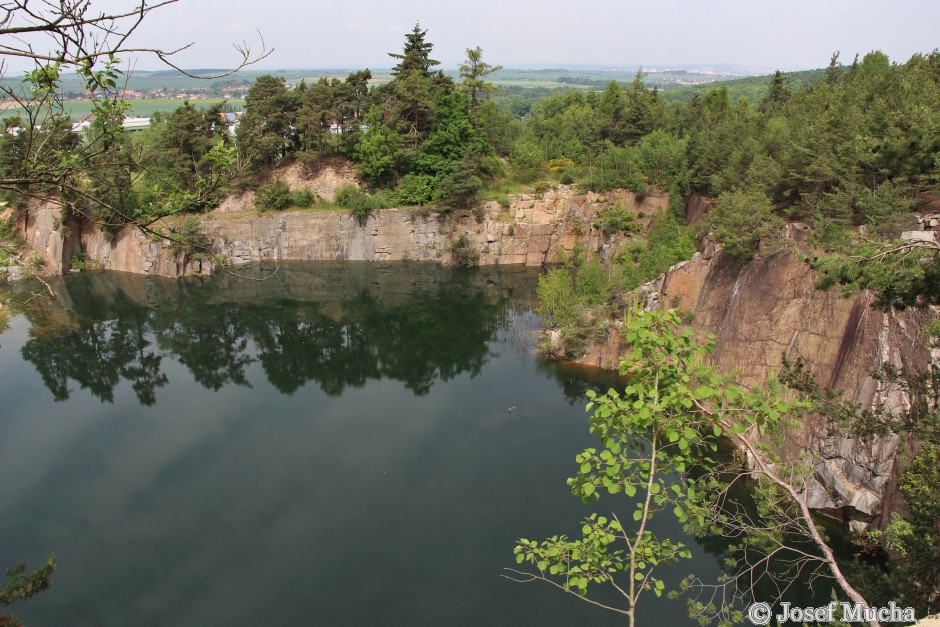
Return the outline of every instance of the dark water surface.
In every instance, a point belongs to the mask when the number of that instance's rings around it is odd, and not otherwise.
[[[163,281],[119,274],[85,273],[65,280],[59,301],[31,300],[0,336],[0,566],[10,566],[24,556],[35,568],[53,551],[58,560],[53,588],[9,609],[28,625],[615,625],[624,620],[540,584],[519,585],[501,578],[517,538],[577,532],[585,515],[626,505],[610,498],[588,508],[570,494],[564,480],[575,472],[574,455],[595,443],[586,430],[583,391],[617,384],[609,375],[541,361],[535,357],[534,271],[523,268],[455,272],[426,264],[285,264],[271,280],[260,282],[222,276],[207,280]],[[696,559],[664,573],[673,585],[691,569],[708,579],[716,574],[715,559],[683,534],[671,518],[661,517],[655,530],[695,546]],[[642,601],[641,624],[689,625],[684,603],[649,596]]]

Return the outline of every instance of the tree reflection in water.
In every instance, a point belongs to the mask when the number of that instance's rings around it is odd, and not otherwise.
[[[257,361],[271,385],[288,395],[314,380],[328,395],[340,395],[347,386],[362,387],[369,379],[395,379],[417,395],[427,394],[436,380],[448,380],[462,373],[477,376],[490,356],[490,342],[498,330],[508,327],[513,304],[529,305],[538,271],[522,268],[462,272],[424,264],[320,264],[286,264],[272,280],[257,283],[226,276],[203,280],[174,281],[103,273],[88,273],[68,278],[60,284],[61,298],[55,303],[31,303],[23,309],[33,328],[21,355],[34,366],[57,401],[70,398],[70,380],[100,399],[112,403],[115,389],[122,381],[129,382],[141,405],[152,405],[167,378],[160,365],[167,355],[184,365],[200,385],[216,391],[229,384],[249,385],[245,369]]]

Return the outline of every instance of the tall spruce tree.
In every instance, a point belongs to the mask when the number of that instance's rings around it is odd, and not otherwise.
[[[403,53],[389,53],[389,56],[400,61],[392,70],[392,74],[397,77],[406,76],[411,72],[416,70],[426,77],[430,76],[430,68],[439,65],[440,61],[428,58],[434,45],[425,40],[426,30],[421,30],[420,25],[417,21],[412,31],[405,36],[406,40]]]

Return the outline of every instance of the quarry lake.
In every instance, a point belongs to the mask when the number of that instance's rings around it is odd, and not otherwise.
[[[631,507],[614,496],[587,507],[571,495],[564,480],[576,472],[574,456],[595,441],[587,429],[583,392],[618,384],[612,375],[541,360],[536,355],[535,270],[522,267],[460,271],[422,264],[290,263],[263,282],[229,275],[174,281],[119,274],[81,273],[58,284],[59,299],[29,298],[29,285],[15,287],[0,342],[0,566],[10,567],[23,557],[36,568],[53,552],[58,560],[52,588],[10,608],[26,625],[615,625],[624,620],[542,584],[516,584],[500,576],[514,564],[514,540],[577,532],[585,515]],[[695,559],[662,572],[673,587],[690,571],[713,580],[718,558],[685,534],[671,516],[654,518],[655,531],[693,546]],[[692,625],[683,602],[649,595],[640,603],[639,624]],[[244,271],[258,279],[274,269],[254,267]]]

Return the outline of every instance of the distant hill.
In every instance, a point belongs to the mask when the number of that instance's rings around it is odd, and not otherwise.
[[[763,99],[772,78],[772,74],[766,75],[733,79],[698,85],[667,85],[659,86],[665,99],[671,102],[686,101],[692,98],[694,94],[704,95],[707,91],[720,85],[727,88],[732,101],[736,101],[743,97],[753,104],[757,104]],[[826,75],[826,68],[782,73],[789,79],[791,88],[823,81]]]
[[[146,71],[138,72],[142,75],[150,78],[167,77],[172,77],[187,76],[183,72],[173,69],[166,69],[168,70]],[[223,74],[230,70],[222,68],[198,68],[196,69],[186,69],[185,72],[191,75],[198,76],[213,76]]]

